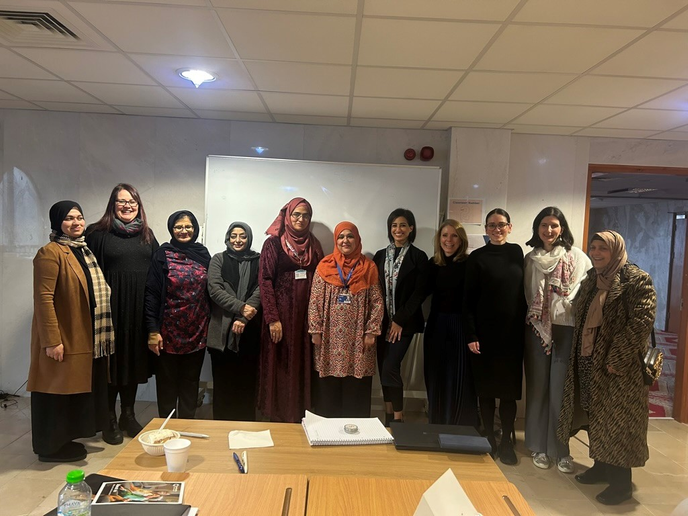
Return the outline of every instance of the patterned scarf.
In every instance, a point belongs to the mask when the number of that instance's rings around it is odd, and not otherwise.
[[[91,277],[96,303],[94,309],[94,358],[111,355],[115,352],[115,338],[110,305],[110,297],[111,291],[98,264],[94,255],[87,246],[83,236],[74,240],[63,234],[58,236],[56,230],[50,234],[50,240],[61,245],[82,249],[84,259]]]
[[[395,300],[395,294],[397,283],[398,274],[404,258],[410,246],[406,241],[399,254],[395,260],[395,244],[390,244],[386,249],[386,257],[384,269],[386,290],[386,306],[388,315],[390,322],[396,313]]]
[[[526,294],[530,303],[527,315],[527,323],[531,324],[534,330],[541,340],[546,355],[550,355],[552,348],[552,326],[550,314],[551,300],[551,294],[554,293],[561,297],[567,297],[574,288],[574,279],[575,265],[572,255],[562,246],[555,246],[551,252],[538,248],[529,254],[530,259],[526,264],[527,275]]]
[[[129,223],[125,223],[119,219],[115,217],[112,224],[113,230],[117,233],[125,235],[136,235],[142,230],[143,226],[143,222],[140,218],[136,218]]]

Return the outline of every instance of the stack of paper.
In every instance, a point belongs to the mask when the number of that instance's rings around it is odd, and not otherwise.
[[[325,418],[306,411],[302,423],[307,438],[311,446],[328,445],[355,445],[378,444],[389,444],[394,442],[393,438],[383,425],[378,418]],[[344,431],[345,424],[353,424],[358,426],[358,432],[350,435]]]

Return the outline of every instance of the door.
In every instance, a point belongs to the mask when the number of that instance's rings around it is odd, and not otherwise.
[[[676,213],[674,216],[672,236],[669,288],[666,331],[679,335],[680,331],[681,307],[682,301],[681,296],[684,265],[684,255],[686,240],[686,215]]]

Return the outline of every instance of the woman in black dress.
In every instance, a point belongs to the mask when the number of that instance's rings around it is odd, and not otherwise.
[[[504,464],[515,465],[517,460],[514,450],[514,425],[516,413],[516,400],[521,399],[526,306],[523,284],[523,269],[524,257],[520,246],[506,242],[512,227],[509,214],[505,210],[497,208],[487,213],[485,229],[490,242],[470,254],[467,265],[463,312],[464,324],[476,389],[479,399],[480,411],[486,436]],[[494,429],[495,398],[500,400],[499,411],[503,434],[497,451]]]
[[[425,381],[427,390],[429,423],[440,424],[478,426],[477,402],[463,328],[461,321],[462,296],[465,280],[468,240],[465,230],[457,220],[448,219],[441,226],[435,236],[435,253],[428,263],[426,285],[427,293],[432,295],[431,309],[424,337],[424,363]]]
[[[111,301],[116,341],[116,353],[110,364],[110,382],[108,392],[109,425],[104,434],[113,444],[122,443],[122,431],[126,431],[130,437],[136,436],[142,428],[135,418],[134,406],[138,384],[145,384],[151,375],[149,365],[149,352],[147,348],[147,334],[144,323],[144,293],[147,274],[153,253],[157,250],[158,244],[147,222],[146,214],[138,191],[131,184],[117,184],[112,191],[104,214],[100,220],[87,228],[86,241],[96,258],[112,291]],[[115,410],[116,399],[120,396],[121,412],[118,426]]]
[[[387,222],[389,245],[376,253],[373,259],[378,269],[385,305],[385,311],[381,335],[378,339],[377,348],[377,355],[386,413],[386,425],[393,421],[403,421],[403,383],[401,375],[401,363],[416,333],[422,333],[424,328],[424,318],[421,307],[422,303],[426,297],[423,278],[428,259],[424,252],[412,245],[416,235],[415,218],[410,210],[397,208],[389,216]]]

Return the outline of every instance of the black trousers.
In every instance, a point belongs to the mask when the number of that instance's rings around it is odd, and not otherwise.
[[[403,410],[403,381],[401,375],[401,364],[411,344],[414,334],[402,335],[401,340],[393,343],[388,342],[383,338],[379,338],[377,344],[377,356],[384,401],[392,403],[394,412],[399,412]],[[386,330],[382,335],[386,335]]]
[[[622,489],[632,489],[632,472],[631,468],[627,468],[616,466],[596,460],[595,460],[592,469],[601,471],[606,481],[612,486]]]
[[[188,354],[170,354],[162,350],[158,359],[156,374],[156,388],[159,417],[167,418],[172,409],[176,409],[174,417],[185,419],[194,419],[197,405],[200,374],[206,350],[202,349]]]
[[[342,377],[326,376],[328,377],[318,377],[316,384],[316,414],[326,417],[334,417],[338,418],[345,417],[366,418],[370,417],[371,403],[372,376],[367,376],[360,379],[352,376]]]
[[[208,348],[211,359],[213,382],[213,419],[218,420],[255,421],[256,411],[256,399],[258,368],[259,355],[243,353],[241,347],[239,353],[235,353],[227,348],[223,351]]]

